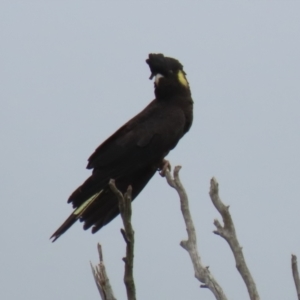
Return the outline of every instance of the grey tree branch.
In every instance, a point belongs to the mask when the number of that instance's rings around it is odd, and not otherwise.
[[[222,289],[210,272],[208,267],[206,267],[201,263],[201,259],[198,252],[195,228],[192,219],[189,208],[188,197],[182,184],[179,177],[180,166],[176,166],[173,173],[173,178],[169,170],[166,170],[165,174],[168,184],[176,190],[179,196],[180,200],[182,214],[185,222],[188,236],[187,240],[181,242],[180,244],[189,254],[194,268],[195,276],[202,284],[201,287],[210,289],[213,294],[217,300],[227,300],[227,299]]]
[[[226,240],[230,247],[233,253],[236,262],[236,266],[246,285],[251,300],[259,300],[260,298],[257,291],[255,283],[248,268],[243,255],[242,248],[239,243],[237,237],[234,225],[231,216],[229,212],[229,206],[225,206],[221,200],[219,196],[219,190],[218,183],[214,177],[211,180],[210,192],[209,193],[212,201],[214,205],[221,215],[223,220],[224,226],[222,226],[218,220],[213,221],[217,229],[213,232],[218,235],[219,235]]]
[[[175,189],[179,195],[182,213],[186,226],[188,236],[187,240],[181,241],[180,245],[189,253],[194,268],[195,276],[202,284],[201,287],[210,289],[217,300],[227,300],[226,296],[220,286],[214,278],[207,267],[202,264],[197,247],[196,233],[189,209],[188,197],[182,184],[179,177],[180,166],[174,167],[173,178],[169,170],[165,170],[164,174],[169,185]],[[229,207],[224,205],[219,196],[219,191],[218,184],[215,178],[211,179],[210,196],[214,205],[221,215],[223,220],[223,227],[217,219],[214,223],[217,229],[214,233],[224,238],[230,246],[235,258],[236,266],[242,277],[246,285],[251,300],[258,300],[260,299],[253,279],[247,266],[240,246],[237,238],[234,225],[229,211]],[[121,232],[126,243],[126,255],[123,259],[125,266],[124,282],[126,287],[127,297],[128,300],[136,300],[136,294],[133,273],[134,245],[134,233],[131,222],[131,218],[132,210],[131,211],[132,189],[130,185],[124,195],[116,188],[114,180],[110,180],[109,184],[111,189],[117,197],[119,202],[119,208],[124,227]],[[98,249],[100,261],[99,265],[95,267],[91,266],[94,278],[102,300],[116,300],[108,279],[103,261],[101,246],[98,243]],[[300,300],[300,283],[297,265],[297,257],[292,254],[292,266],[293,274],[299,300]]]
[[[110,188],[114,192],[118,199],[119,203],[119,208],[122,220],[123,220],[124,229],[121,229],[121,232],[126,243],[126,257],[123,258],[125,265],[124,282],[126,287],[127,297],[128,300],[136,300],[136,293],[134,280],[133,275],[134,246],[134,231],[132,227],[131,220],[132,211],[131,206],[132,196],[131,198],[132,192],[132,188],[130,185],[124,195],[118,190],[115,184],[115,181],[111,179],[109,183]]]
[[[106,271],[104,264],[103,259],[102,249],[100,244],[98,244],[99,262],[99,264],[94,267],[91,263],[90,263],[95,282],[96,284],[102,300],[116,300],[116,299],[113,294],[113,292]]]
[[[298,298],[298,300],[300,300],[300,282],[298,269],[297,262],[297,256],[292,254],[291,261],[292,271],[295,284]]]

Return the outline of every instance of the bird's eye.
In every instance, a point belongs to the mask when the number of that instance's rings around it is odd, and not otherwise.
[[[157,75],[156,73],[155,80],[155,84],[158,85],[160,78],[163,78],[164,76],[158,73]]]

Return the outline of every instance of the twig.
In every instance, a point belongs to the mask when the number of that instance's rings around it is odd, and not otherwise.
[[[224,225],[223,227],[217,219],[213,222],[217,229],[213,232],[218,235],[219,235],[226,240],[230,247],[233,253],[236,262],[236,266],[246,285],[251,300],[259,300],[260,298],[258,293],[256,287],[255,283],[248,268],[243,255],[242,248],[239,244],[236,234],[235,228],[229,211],[229,206],[225,206],[221,200],[219,196],[219,192],[218,183],[214,177],[211,180],[210,192],[209,193],[212,201],[214,205],[221,215],[223,220]]]
[[[292,254],[291,261],[292,271],[295,284],[298,298],[298,300],[300,300],[300,282],[298,269],[297,262],[297,256]]]
[[[180,166],[176,166],[173,173],[173,178],[168,169],[165,174],[168,184],[176,190],[179,196],[181,205],[181,209],[182,213],[186,226],[188,236],[188,240],[183,241],[179,244],[189,253],[194,268],[195,276],[202,283],[201,287],[210,289],[213,294],[217,300],[227,300],[227,299],[222,289],[210,272],[208,267],[203,266],[197,248],[197,244],[195,228],[192,219],[189,208],[188,197],[183,186],[180,181],[179,176]]]
[[[136,293],[134,280],[133,275],[133,270],[134,248],[134,231],[132,227],[131,220],[132,208],[131,210],[132,192],[132,188],[130,185],[124,195],[116,188],[115,181],[111,179],[109,183],[110,188],[114,192],[117,197],[119,201],[119,208],[121,216],[123,221],[124,229],[121,229],[121,232],[126,243],[126,257],[123,258],[125,265],[124,282],[126,287],[127,297],[128,300],[136,300]]]
[[[95,282],[96,284],[102,300],[116,300],[116,299],[113,294],[112,288],[110,284],[109,279],[107,275],[103,259],[102,249],[100,244],[98,244],[99,262],[99,264],[94,267],[91,262],[90,263]]]

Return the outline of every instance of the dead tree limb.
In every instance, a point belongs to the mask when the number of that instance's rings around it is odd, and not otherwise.
[[[119,208],[121,217],[123,221],[124,229],[121,229],[121,232],[126,243],[126,257],[123,258],[125,265],[124,282],[126,287],[127,297],[128,300],[136,300],[136,293],[134,280],[133,275],[134,246],[134,231],[132,227],[131,220],[132,211],[131,206],[132,196],[132,188],[130,185],[124,195],[116,188],[115,181],[111,179],[109,185],[111,189],[117,197],[119,202]]]
[[[298,300],[300,300],[300,282],[298,269],[297,262],[297,256],[292,254],[291,261],[292,271],[295,284],[298,298]]]
[[[224,225],[223,227],[217,219],[213,222],[217,229],[213,232],[226,240],[230,247],[233,253],[236,263],[236,267],[243,279],[248,290],[249,295],[251,300],[259,300],[260,298],[256,288],[256,285],[248,268],[242,251],[242,248],[239,243],[236,233],[233,221],[229,212],[229,206],[225,206],[221,200],[219,196],[219,189],[217,180],[213,177],[211,180],[210,193],[209,191],[210,197],[214,205],[221,215],[223,220]]]
[[[99,262],[99,264],[94,267],[91,262],[90,263],[95,282],[96,284],[102,300],[116,300],[116,299],[113,294],[112,288],[110,284],[109,279],[107,275],[103,259],[102,249],[100,244],[98,244]]]
[[[197,246],[196,233],[195,229],[190,212],[189,208],[188,197],[182,184],[179,177],[180,166],[176,166],[173,173],[173,178],[168,169],[165,174],[168,184],[176,190],[179,196],[180,200],[182,214],[185,222],[188,236],[187,240],[181,242],[180,244],[189,254],[194,268],[195,276],[202,284],[201,287],[210,289],[213,294],[217,300],[227,300],[227,299],[222,289],[210,272],[208,267],[206,267],[202,264],[200,256],[198,252]]]

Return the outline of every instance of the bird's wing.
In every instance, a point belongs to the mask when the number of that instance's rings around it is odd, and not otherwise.
[[[128,169],[132,170],[141,168],[143,166],[161,160],[170,150],[174,148],[180,138],[182,137],[185,123],[185,117],[181,109],[175,106],[168,104],[160,103],[155,99],[140,113],[124,125],[96,149],[89,159],[87,168],[100,169],[104,170],[108,168],[116,177],[118,172],[128,172]]]
[[[184,135],[185,119],[184,114],[180,108],[169,104],[159,103],[154,100],[140,113],[124,125],[96,149],[89,159],[87,168],[94,169],[92,175],[79,187],[69,196],[68,203],[72,202],[74,209],[79,207],[94,195],[106,187],[110,179],[115,179],[118,187],[118,182],[130,177],[147,167],[158,168],[163,159],[173,147],[174,148],[179,140]]]

